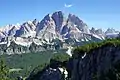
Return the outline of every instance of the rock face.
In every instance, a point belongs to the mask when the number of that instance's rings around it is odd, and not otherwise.
[[[87,24],[86,24],[76,16],[71,14],[69,14],[68,19],[68,21],[72,22],[75,26],[76,25],[77,28],[81,31],[87,34],[89,34],[90,33],[88,28]]]
[[[50,68],[46,70],[41,76],[39,80],[61,80],[62,79],[62,75],[59,69],[54,69]],[[38,80],[38,79],[37,78],[37,80]]]
[[[47,66],[45,67],[44,68],[42,71],[38,71],[37,74],[34,74],[35,71],[36,70],[38,70],[36,67],[35,70],[34,70],[32,71],[30,75],[26,80],[67,80],[68,78],[68,73],[66,69],[59,65],[63,65],[64,64],[58,61],[55,61],[51,63]]]
[[[111,75],[113,77],[114,77],[114,79],[111,78],[111,79],[110,78],[110,76],[107,76],[108,79],[104,79],[107,77],[105,77],[107,73],[111,74],[108,72],[113,69],[114,69],[115,64],[117,64],[117,62],[120,62],[120,46],[111,45],[105,46],[107,45],[101,47],[90,51],[84,58],[80,57],[76,56],[78,57],[73,58],[72,62],[73,68],[71,70],[72,73],[71,80],[114,80],[118,80],[116,79],[115,79],[115,77]]]
[[[61,27],[63,26],[64,18],[64,13],[63,15],[62,11],[57,12],[53,13],[52,18],[54,20],[56,27],[56,31],[59,32],[61,31]]]

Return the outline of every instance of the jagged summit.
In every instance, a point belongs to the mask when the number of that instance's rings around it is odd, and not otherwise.
[[[61,11],[57,11],[51,14],[47,14],[41,21],[39,21],[36,19],[32,20],[34,21],[29,21],[24,23],[20,25],[7,25],[7,26],[0,29],[2,33],[4,33],[3,35],[6,37],[13,36],[18,37],[22,37],[24,34],[24,37],[29,37],[27,36],[35,37],[39,37],[44,36],[45,33],[47,33],[47,31],[51,32],[52,36],[53,34],[56,35],[57,37],[61,37],[59,36],[63,37],[69,35],[73,35],[75,34],[70,34],[74,32],[80,34],[78,33],[91,34],[96,34],[96,35],[100,34],[104,34],[117,33],[115,30],[111,29],[109,29],[105,32],[101,31],[103,30],[98,30],[92,31],[94,30],[89,30],[88,25],[84,22],[77,16],[73,14],[68,14],[67,16],[63,15],[66,14]]]
[[[35,19],[31,21],[24,22],[24,23],[20,25],[21,24],[13,25],[7,25],[6,27],[2,27],[0,30],[0,38],[1,44],[6,43],[13,41],[17,44],[22,45],[23,42],[25,47],[25,43],[29,48],[28,44],[29,42],[29,45],[33,42],[37,44],[38,45],[43,45],[48,44],[54,46],[60,44],[64,44],[62,47],[62,48],[66,47],[64,45],[80,45],[87,42],[92,42],[97,41],[104,40],[107,34],[113,33],[117,33],[117,31],[109,29],[105,32],[100,29],[96,30],[95,28],[89,29],[88,25],[77,16],[73,14],[69,14],[66,16],[64,15],[66,14],[61,11],[58,11],[51,14],[47,14],[41,21],[39,21],[36,19]]]

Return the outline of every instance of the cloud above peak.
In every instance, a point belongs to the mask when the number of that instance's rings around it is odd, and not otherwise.
[[[64,5],[65,8],[69,8],[73,6],[72,4],[64,4]]]

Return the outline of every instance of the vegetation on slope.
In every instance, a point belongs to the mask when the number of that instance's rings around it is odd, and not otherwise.
[[[73,57],[80,57],[84,55],[86,53],[87,54],[91,51],[98,48],[102,47],[113,46],[120,46],[120,39],[108,39],[106,40],[105,40],[101,42],[96,42],[98,43],[95,42],[88,44],[78,47],[75,47],[73,51],[74,55],[73,53]]]
[[[63,67],[65,61],[66,63],[69,59],[71,57],[67,54],[63,53],[56,53],[54,54],[53,55],[51,59],[50,58],[50,63],[48,64],[40,65],[34,68],[34,69],[31,73],[28,79],[26,80],[38,80],[44,72],[45,71],[47,71],[45,70],[51,67],[52,68]]]
[[[37,72],[38,70],[42,70],[45,66],[45,65],[49,64],[50,60],[55,53],[56,56],[58,52],[58,54],[60,53],[64,53],[67,51],[65,50],[52,51],[48,50],[50,51],[46,51],[34,53],[27,53],[21,54],[7,55],[1,55],[0,57],[0,61],[3,57],[5,60],[4,60],[5,62],[7,67],[9,67],[10,73],[10,78],[11,76],[12,80],[14,80],[13,78],[17,79],[18,76],[28,77],[31,72],[32,72],[34,68],[39,68],[39,69],[35,71]]]
[[[2,59],[1,61],[0,59],[0,80],[10,80],[8,76],[9,76],[9,70],[5,63],[6,62]]]
[[[70,57],[68,54],[62,53],[56,53],[58,54],[54,54],[51,59],[52,60],[58,61],[61,62],[68,61]]]

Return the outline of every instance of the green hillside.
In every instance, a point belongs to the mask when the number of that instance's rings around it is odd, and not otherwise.
[[[49,62],[51,58],[54,54],[57,55],[55,54],[65,53],[66,50],[61,50],[57,51],[45,51],[37,53],[32,53],[20,54],[8,55],[4,55],[0,56],[0,59],[4,59],[7,66],[8,67],[9,67],[11,75],[10,73],[10,77],[14,78],[15,77],[21,76],[25,77],[29,75],[32,70],[36,67],[39,66],[43,67],[45,64],[49,64]]]

